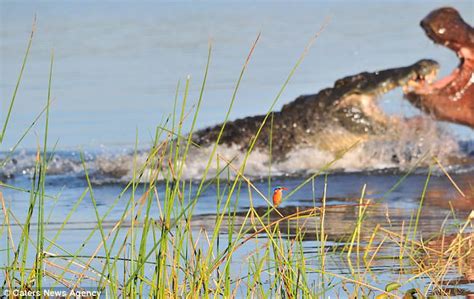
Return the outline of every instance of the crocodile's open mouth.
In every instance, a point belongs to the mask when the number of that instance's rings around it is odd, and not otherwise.
[[[474,79],[471,71],[467,72],[465,70],[466,66],[464,57],[460,57],[460,64],[448,75],[444,77],[440,78],[436,80],[437,76],[437,72],[426,78],[429,80],[421,79],[410,81],[409,88],[404,88],[404,92],[407,94],[413,92],[419,95],[426,95],[433,94],[437,93],[446,88],[452,87],[450,94],[453,100],[456,100],[456,95],[461,96],[462,91],[472,84]]]
[[[431,60],[422,60],[422,61],[418,62],[424,64],[420,69],[412,73],[414,74],[409,78],[406,83],[401,85],[404,93],[414,92],[412,91],[418,90],[425,87],[434,85],[438,75],[439,71],[439,64]],[[429,61],[429,63],[425,62]]]

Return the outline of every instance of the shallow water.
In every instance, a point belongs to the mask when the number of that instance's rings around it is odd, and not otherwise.
[[[222,121],[242,64],[253,41],[260,31],[262,36],[243,80],[231,118],[265,113],[304,46],[329,16],[330,21],[283,94],[276,108],[303,94],[314,93],[344,76],[367,70],[374,70],[411,64],[422,58],[434,58],[442,64],[441,75],[448,74],[457,63],[455,55],[446,49],[432,45],[418,26],[419,20],[440,3],[436,2],[334,2],[285,4],[253,3],[240,4],[230,3],[167,4],[139,3],[91,3],[27,2],[1,3],[0,54],[1,64],[0,94],[2,98],[1,116],[5,118],[8,99],[13,91],[34,12],[38,16],[37,32],[5,140],[0,149],[0,161],[8,156],[8,162],[0,171],[0,180],[11,186],[29,189],[35,161],[35,146],[42,133],[42,124],[37,125],[11,157],[8,152],[45,104],[50,50],[54,47],[53,102],[50,123],[50,145],[58,141],[57,150],[48,168],[47,191],[52,197],[46,200],[47,236],[52,237],[87,186],[80,155],[83,150],[100,214],[106,213],[133,174],[135,136],[138,131],[139,163],[143,163],[156,126],[171,113],[177,81],[181,80],[181,90],[187,75],[191,75],[189,106],[196,102],[204,70],[209,38],[214,46],[209,77],[196,127],[201,128]],[[412,173],[393,192],[387,193],[425,154],[436,155],[468,197],[463,200],[440,169],[435,165],[421,217],[419,232],[425,239],[435,235],[444,227],[449,232],[465,219],[473,205],[472,183],[473,179],[474,136],[472,130],[455,125],[437,124],[428,120],[422,132],[410,129],[404,130],[401,135],[373,142],[351,154],[328,172],[326,231],[328,235],[328,250],[334,250],[327,265],[331,271],[346,274],[350,266],[337,253],[353,230],[361,191],[366,184],[366,198],[375,203],[369,209],[362,240],[366,243],[377,223],[398,233],[404,230],[418,208],[431,159]],[[330,154],[312,149],[299,149],[286,161],[269,165],[269,157],[262,153],[254,153],[245,172],[266,196],[274,185],[285,185],[290,191],[334,158]],[[87,194],[58,240],[64,249],[74,252],[97,224],[91,197]],[[306,184],[278,209],[283,215],[321,206],[324,178],[318,177],[314,184]],[[193,220],[196,236],[203,230],[212,233],[217,208],[216,186],[211,184],[196,204]],[[384,249],[383,255],[390,258],[377,260],[372,270],[382,279],[372,282],[383,289],[383,282],[399,278],[401,266],[394,245]],[[310,265],[317,267],[321,243],[315,238],[320,217],[317,213],[308,219],[303,244]],[[2,186],[1,190],[8,206],[21,223],[26,217],[30,194]],[[260,214],[268,210],[268,203],[254,192],[242,191],[235,205],[237,225],[252,205]],[[419,113],[403,100],[400,90],[385,95],[380,104],[390,114],[411,116]],[[244,277],[249,269],[239,260],[248,258],[265,236],[261,235],[238,250],[232,265],[234,278]],[[186,179],[199,180],[207,161],[209,149],[192,152],[184,175]],[[106,229],[111,229],[121,216],[131,193],[126,191],[103,224]],[[449,3],[459,9],[468,22],[474,23],[474,3],[466,1]],[[95,234],[82,253],[90,254],[101,240],[99,234]],[[219,152],[230,160],[239,152],[234,148],[221,148]],[[282,234],[295,235],[293,223],[282,224]],[[406,287],[423,287],[427,279],[422,277]],[[473,284],[462,284],[459,288],[474,292]],[[13,236],[20,235],[19,226],[13,225]],[[461,275],[454,271],[445,279],[453,279]],[[457,219],[453,218],[450,201],[454,203]],[[151,213],[158,219],[159,211],[155,205]],[[220,233],[224,241],[229,232],[226,228]],[[269,174],[274,176],[270,184],[265,179]],[[273,213],[271,219],[279,217]]]
[[[327,176],[325,225],[326,271],[331,273],[351,275],[352,271],[364,273],[369,269],[376,278],[367,282],[383,289],[387,282],[408,279],[419,271],[409,259],[399,260],[399,250],[396,244],[382,238],[379,232],[372,244],[372,252],[381,241],[386,241],[368,268],[356,266],[363,257],[352,254],[349,260],[340,250],[350,238],[357,220],[361,191],[366,185],[364,200],[371,200],[360,236],[360,243],[364,251],[377,225],[393,233],[405,235],[413,231],[414,220],[427,176],[424,170],[406,177],[393,191],[389,192],[402,178],[402,174],[388,171],[378,171],[369,173],[334,173]],[[304,231],[302,241],[308,268],[308,279],[318,282],[321,278],[317,272],[312,273],[309,269],[319,270],[321,242],[319,241],[321,214],[317,208],[321,208],[324,188],[324,176],[320,176],[298,190],[277,209],[282,216],[309,210],[314,210],[308,217],[280,223],[280,232],[290,245],[294,237]],[[473,193],[467,193],[468,205],[459,205],[461,196],[444,175],[439,173],[431,177],[418,226],[418,234],[425,240],[439,237],[441,232],[448,236],[462,226],[472,206]],[[81,254],[85,256],[92,254],[101,240],[100,233],[94,233],[90,241],[83,245],[84,241],[97,224],[94,207],[90,197],[87,193],[56,242],[62,246],[60,250],[54,247],[46,251],[56,254],[63,252],[74,252],[83,246]],[[46,237],[50,240],[62,225],[66,216],[76,203],[79,195],[88,187],[82,178],[61,178],[51,175],[47,182],[49,198],[44,202],[47,213]],[[125,206],[131,195],[129,190],[117,200],[124,184],[113,183],[94,185],[94,195],[100,216],[114,205],[109,215],[102,224],[106,232],[112,230],[122,216]],[[200,240],[201,248],[208,248],[204,235],[213,233],[218,209],[216,185],[211,184],[200,197],[195,206],[191,223],[196,239]],[[251,233],[260,228],[259,223],[245,218],[251,206],[262,216],[269,208],[268,203],[254,191],[250,193],[243,187],[238,199],[234,196],[231,201],[231,210],[237,213],[233,219],[234,235],[242,226]],[[265,232],[260,232],[236,251],[231,264],[231,275],[234,282],[246,277],[256,248],[266,248]],[[8,207],[14,211],[17,219],[25,219],[28,209],[29,194],[3,188]],[[275,177],[270,185],[286,185],[291,193],[306,177]],[[469,190],[474,178],[474,172],[461,172],[452,176],[462,190]],[[446,281],[462,280],[469,266],[464,265],[459,271],[453,268],[442,278]],[[225,217],[219,236],[222,251],[227,241],[230,225]],[[415,287],[423,290],[426,286],[426,277],[422,276],[403,286],[403,291]],[[25,176],[7,180],[9,184],[22,188],[29,188],[30,182]],[[254,180],[255,187],[264,194],[268,194],[269,182],[265,180]],[[451,286],[462,292],[474,292],[474,284],[462,283]],[[160,223],[160,209],[154,204],[151,211],[152,218]],[[125,238],[130,222],[126,220],[119,234],[119,240]],[[276,211],[269,215],[269,222],[281,219]],[[57,257],[50,257],[49,261],[61,264],[67,262]],[[328,290],[327,295],[341,295],[341,289]],[[18,236],[20,232],[18,225],[12,225],[13,236]],[[163,185],[157,184],[158,196],[163,199]],[[145,267],[147,273],[152,274],[155,268],[152,264]],[[94,286],[94,280],[85,280],[84,286]],[[98,269],[102,266],[100,259],[93,263]],[[34,219],[30,230],[37,231]],[[262,276],[263,282],[267,274],[271,279],[271,270]],[[53,266],[48,266],[49,271],[59,271]],[[138,191],[135,198],[140,198],[142,192]],[[450,203],[455,207],[454,215]],[[95,273],[88,273],[91,277],[95,277]],[[101,249],[98,256],[104,256]],[[342,283],[336,279],[332,283]],[[226,184],[222,181],[221,188]]]

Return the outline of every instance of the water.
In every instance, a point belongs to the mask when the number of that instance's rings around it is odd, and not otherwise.
[[[412,219],[417,211],[422,190],[426,180],[426,174],[412,174],[391,193],[387,193],[400,179],[400,175],[380,172],[375,173],[343,173],[330,175],[328,179],[325,224],[327,254],[326,268],[328,272],[351,276],[350,265],[345,253],[339,252],[353,232],[357,214],[360,195],[365,184],[365,200],[370,199],[374,205],[370,207],[360,237],[362,245],[365,249],[377,224],[398,234],[406,234],[411,231]],[[418,232],[427,240],[438,236],[441,230],[448,235],[462,226],[468,213],[466,207],[456,206],[456,218],[451,212],[448,200],[457,203],[460,196],[445,176],[433,176],[420,218]],[[56,242],[61,245],[61,249],[52,246],[45,251],[51,254],[70,254],[80,249],[79,255],[87,256],[94,252],[101,239],[100,235],[96,230],[91,240],[82,245],[96,226],[95,210],[90,195],[86,194],[78,209],[71,216]],[[45,199],[46,220],[46,241],[53,238],[87,186],[85,180],[62,180],[52,175],[47,182],[48,194],[53,197]],[[419,271],[409,259],[399,260],[397,246],[387,239],[384,246],[378,250],[375,260],[370,262],[371,273],[379,277],[366,282],[383,289],[387,281],[406,281]],[[103,184],[94,186],[94,194],[99,215],[109,213],[102,225],[105,231],[111,231],[121,217],[131,194],[130,190],[117,199],[124,186],[119,184]],[[215,212],[219,209],[216,202],[216,188],[211,184],[199,198],[195,207],[191,224],[201,248],[208,248],[205,236],[213,233],[216,220]],[[317,270],[320,264],[319,252],[321,244],[318,240],[320,218],[317,213],[312,217],[299,219],[299,228],[304,227],[303,249],[305,253],[308,279],[318,281]],[[278,208],[284,216],[321,206],[325,179],[319,176],[313,183],[306,184]],[[236,232],[242,226],[253,231],[250,220],[245,218],[250,206],[254,207],[258,214],[263,215],[268,209],[268,203],[254,191],[248,192],[243,188],[238,203],[234,196],[230,206],[237,211],[233,221]],[[231,277],[234,282],[247,274],[255,249],[265,245],[265,234],[261,233],[237,249],[231,264]],[[4,188],[3,192],[9,207],[18,219],[25,219],[28,209],[29,194]],[[286,185],[291,192],[301,183],[303,178],[274,178],[270,185]],[[462,280],[464,273],[472,273],[472,265],[463,266],[460,270],[450,269],[443,280]],[[297,221],[281,222],[281,234],[289,236],[288,244],[300,230],[295,229]],[[463,190],[468,190],[468,186],[472,181],[472,173],[455,174],[453,178]],[[414,287],[423,290],[426,286],[426,277],[422,276],[402,286],[404,291]],[[223,222],[220,233],[221,251],[225,248],[229,226],[226,218]],[[18,177],[8,182],[19,188],[29,188],[30,182],[27,178]],[[124,240],[130,227],[130,221],[126,219],[118,235],[118,240]],[[254,186],[266,195],[268,188],[268,181],[256,179]],[[474,291],[474,284],[462,283],[454,287],[463,292]],[[162,210],[153,204],[151,211],[153,218],[159,221]],[[57,265],[67,265],[67,260],[52,256],[47,259]],[[145,273],[151,277],[155,267],[151,264],[145,266]],[[12,225],[12,235],[19,236],[21,232],[18,225]],[[379,231],[372,250],[382,241],[383,234]],[[100,257],[91,264],[99,270],[102,266]],[[270,216],[270,221],[276,221],[281,218],[274,211]],[[84,287],[94,286],[94,280],[85,279]],[[35,233],[37,226],[34,216],[30,230]],[[143,187],[139,186],[135,197],[140,199]],[[263,272],[261,279],[272,279],[269,273]],[[341,289],[337,288],[327,294],[341,294]],[[47,265],[47,271],[58,271],[55,266]],[[87,271],[87,275],[93,278],[98,276],[92,271]],[[157,190],[164,190],[164,185],[158,183]],[[356,265],[356,258],[352,256],[352,266]],[[104,251],[100,250],[97,256],[105,256]],[[159,191],[158,197],[163,199],[164,195]],[[72,270],[83,271],[73,265]],[[75,280],[74,275],[65,277]],[[151,235],[148,244],[153,244]],[[341,283],[335,278],[332,283]]]
[[[45,202],[46,216],[52,215],[46,236],[51,237],[87,186],[80,157],[82,151],[92,180],[99,213],[103,214],[111,206],[124,186],[133,176],[133,147],[138,134],[139,163],[143,163],[155,129],[171,112],[177,83],[181,82],[180,98],[184,83],[189,74],[191,81],[188,109],[197,101],[206,61],[209,41],[214,45],[210,69],[202,107],[197,122],[198,129],[223,121],[240,70],[253,41],[261,31],[261,37],[240,88],[231,118],[265,113],[306,44],[328,18],[329,23],[290,82],[275,109],[303,94],[315,93],[342,77],[360,72],[409,65],[422,58],[434,58],[442,65],[441,76],[449,73],[458,62],[454,54],[445,48],[432,45],[417,23],[433,8],[448,4],[457,7],[467,22],[474,23],[474,4],[470,2],[371,2],[269,3],[261,2],[235,3],[116,3],[0,2],[1,116],[3,121],[15,85],[34,13],[37,15],[37,31],[5,139],[0,149],[0,159],[4,158],[46,103],[49,60],[52,48],[55,56],[49,137],[50,146],[57,141],[57,151],[50,165],[47,181],[48,194],[56,197]],[[430,160],[412,174],[393,193],[385,194],[426,152],[438,156],[463,191],[472,191],[474,142],[473,129],[450,124],[440,124],[427,120],[422,133],[409,128],[395,140],[374,142],[343,159],[328,176],[328,205],[350,205],[327,215],[328,240],[336,243],[352,231],[361,190],[367,184],[367,197],[381,202],[370,213],[368,232],[379,222],[397,231],[408,222],[418,207]],[[289,161],[273,164],[269,171],[267,155],[254,153],[245,172],[265,195],[270,187],[265,179],[270,172],[273,176],[272,186],[282,184],[291,190],[335,157],[316,150],[293,152]],[[451,216],[447,199],[455,200],[458,219],[465,219],[472,205],[472,195],[464,202],[441,170],[435,167],[419,228],[424,237],[434,234],[444,225],[451,228],[459,222]],[[42,136],[43,118],[27,136],[15,153],[0,171],[0,179],[10,185],[30,189],[37,140]],[[90,198],[87,194],[59,240],[64,249],[75,251],[97,222]],[[281,207],[281,211],[288,212],[321,205],[323,178],[318,178],[314,188],[308,183]],[[215,186],[210,185],[195,207],[194,226],[212,232],[217,207]],[[401,90],[395,90],[382,98],[381,105],[388,114],[412,116],[420,113],[402,99]],[[25,219],[29,202],[29,194],[2,187],[6,203],[20,221]],[[193,152],[183,177],[194,180],[199,179],[207,161],[209,149]],[[259,210],[265,210],[268,204],[256,194],[243,192],[236,207],[239,213],[246,213],[251,203]],[[126,192],[103,225],[110,229],[123,214],[123,206],[130,195]],[[377,261],[378,273],[387,280],[394,276],[392,260]],[[320,243],[309,238],[304,243],[309,256],[314,255]],[[348,267],[334,256],[335,262],[329,265],[334,272],[346,273]],[[230,160],[239,152],[234,148],[221,148],[220,152]],[[97,233],[83,253],[90,254],[101,238]],[[239,257],[253,251],[256,244],[242,247]],[[247,273],[237,261],[233,266],[236,273]],[[474,290],[471,283],[460,288]],[[18,228],[14,228],[14,235],[20,235]],[[67,211],[59,216],[55,211]],[[425,279],[414,282],[423,285]],[[388,209],[392,218],[385,217]],[[420,146],[419,137],[425,138]]]
[[[162,3],[121,3],[3,2],[1,6],[0,50],[1,68],[0,86],[3,117],[18,74],[34,14],[37,14],[37,32],[6,139],[2,146],[4,150],[11,147],[45,104],[50,54],[54,49],[55,59],[50,140],[59,140],[59,148],[114,146],[129,146],[134,144],[137,129],[140,142],[145,143],[150,141],[149,135],[157,124],[170,113],[177,82],[191,76],[190,103],[196,103],[206,61],[208,44],[211,39],[214,48],[205,98],[197,126],[203,127],[222,121],[241,67],[253,41],[260,31],[262,36],[245,76],[231,118],[265,113],[292,67],[310,39],[328,18],[329,23],[288,86],[276,108],[303,94],[314,93],[333,84],[338,78],[367,70],[375,70],[412,64],[422,58],[433,58],[441,63],[443,75],[449,73],[458,62],[454,54],[445,48],[433,45],[418,25],[421,18],[434,8],[441,6],[441,2],[398,2],[380,3],[367,1],[363,2],[332,2],[288,4],[248,3],[244,4],[204,2],[191,5],[187,3],[168,4]],[[382,100],[388,111],[410,115],[416,112],[401,97],[401,91],[395,91]],[[474,17],[472,1],[446,3],[458,8],[468,22],[472,23]],[[472,130],[453,126],[452,130],[464,138],[472,138]],[[36,136],[31,133],[22,145],[29,148],[36,146]]]

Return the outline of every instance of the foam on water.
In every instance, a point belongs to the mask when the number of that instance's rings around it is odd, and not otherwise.
[[[298,145],[282,159],[271,157],[266,150],[256,149],[249,155],[244,172],[246,176],[253,178],[271,176],[304,175],[317,172],[334,160],[330,170],[346,172],[368,171],[390,169],[397,171],[404,171],[416,165],[423,167],[430,163],[429,157],[436,156],[445,166],[449,166],[452,171],[464,172],[473,170],[472,158],[474,151],[474,141],[458,142],[455,137],[446,132],[437,124],[428,118],[418,118],[415,123],[400,121],[384,135],[372,137],[358,144],[342,156],[338,152],[324,150],[318,145]],[[146,162],[149,152],[143,149],[135,155],[129,147],[119,152],[110,150],[87,152],[85,156],[85,164],[94,184],[115,183],[125,183],[133,179],[134,169],[140,169]],[[229,146],[220,145],[212,158],[207,178],[215,177],[221,170],[221,176],[235,177],[236,171],[245,161],[245,152],[236,145]],[[4,152],[0,158],[7,161],[0,171],[0,176],[4,179],[22,176],[32,177],[36,156],[35,152],[22,150],[10,156]],[[48,169],[48,176],[63,176],[82,177],[84,171],[79,153],[74,151],[59,151],[51,157]],[[191,147],[181,176],[185,179],[201,179],[206,169],[213,149],[212,145],[205,147]],[[140,181],[149,181],[157,171],[146,169]],[[168,173],[166,166],[158,177],[159,181]],[[222,172],[222,170],[230,160],[233,166]],[[427,158],[420,163],[420,159]]]

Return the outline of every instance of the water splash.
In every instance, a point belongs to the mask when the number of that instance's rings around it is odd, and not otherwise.
[[[434,156],[452,171],[463,172],[474,170],[473,156],[474,150],[474,140],[460,142],[453,136],[442,129],[438,124],[426,117],[416,119],[416,123],[400,121],[383,135],[369,137],[340,157],[338,152],[321,145],[324,140],[320,140],[313,145],[299,145],[282,159],[276,160],[264,150],[258,149],[252,151],[247,160],[244,174],[251,178],[259,178],[268,176],[305,175],[319,171],[329,163],[335,161],[331,167],[332,171],[350,172],[382,170],[405,171],[416,165],[422,169],[430,163],[429,157]],[[126,183],[134,178],[134,171],[145,165],[149,154],[147,150],[141,150],[135,155],[131,147],[120,151],[106,150],[85,153],[85,165],[94,184]],[[244,162],[246,151],[236,146],[220,145],[211,160],[207,179],[214,178],[220,171],[222,176],[233,178]],[[59,151],[52,156],[48,168],[48,175],[80,177],[84,176],[84,169],[78,151]],[[35,152],[22,150],[10,157],[0,172],[0,178],[5,179],[21,176],[32,177],[35,165]],[[200,180],[207,167],[212,151],[212,146],[199,148],[191,147],[186,161],[183,166],[182,179]],[[147,168],[139,179],[144,182],[150,181],[158,171]],[[160,180],[170,174],[167,162],[156,179]],[[346,145],[344,139],[330,141],[336,143]],[[222,170],[230,160],[233,166]],[[8,155],[4,152],[0,157],[2,161]]]

